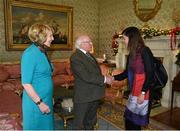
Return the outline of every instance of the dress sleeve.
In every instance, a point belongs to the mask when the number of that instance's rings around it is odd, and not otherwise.
[[[123,72],[119,74],[114,76],[115,81],[116,80],[120,80],[119,81],[123,80],[127,78],[127,70],[124,70]]]
[[[31,84],[32,82],[34,71],[35,70],[35,66],[36,64],[34,55],[30,52],[26,52],[22,55],[21,62],[21,78],[22,84]]]
[[[144,65],[145,73],[146,77],[145,81],[143,85],[142,91],[146,92],[146,91],[150,89],[150,84],[152,83],[153,79],[153,55],[151,51],[148,47],[145,47],[142,51],[142,55],[141,53]]]

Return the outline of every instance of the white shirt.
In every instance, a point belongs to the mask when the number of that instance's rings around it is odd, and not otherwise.
[[[78,49],[80,50],[85,54],[88,52],[82,49]]]

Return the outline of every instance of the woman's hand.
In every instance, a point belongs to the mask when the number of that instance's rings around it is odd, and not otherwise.
[[[137,99],[137,103],[140,104],[141,104],[145,101],[144,100],[145,95],[141,94],[140,94]]]
[[[41,102],[38,106],[40,110],[43,114],[47,114],[50,113],[50,109],[48,105],[47,105],[43,102]]]

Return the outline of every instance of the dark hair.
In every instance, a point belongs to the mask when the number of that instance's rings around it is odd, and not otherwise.
[[[136,27],[132,27],[134,26],[130,27],[129,27],[124,30],[123,29],[122,35],[124,35],[128,37],[129,39],[128,45],[127,48],[129,51],[130,56],[134,56],[135,55],[137,51],[141,50],[145,45],[142,37],[141,34],[140,30]]]

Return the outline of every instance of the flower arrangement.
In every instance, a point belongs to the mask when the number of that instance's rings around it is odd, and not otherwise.
[[[162,30],[154,28],[146,27],[144,27],[140,29],[141,33],[142,33],[142,37],[145,39],[154,37],[164,35],[165,36],[170,34],[171,30]]]
[[[122,36],[122,35],[116,32],[115,33],[112,38],[112,46],[114,53],[113,55],[115,56],[118,52],[119,43],[118,43],[116,39],[123,37]]]

